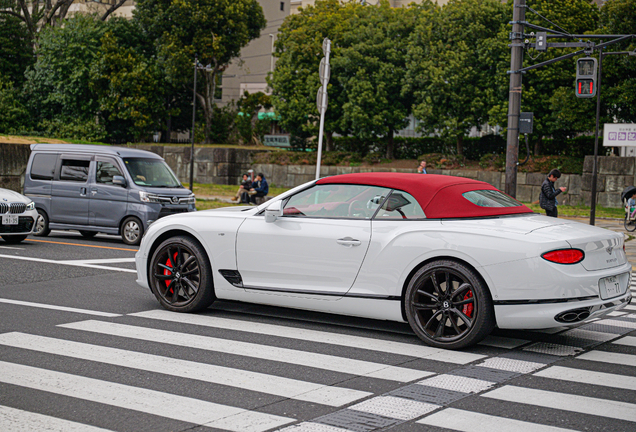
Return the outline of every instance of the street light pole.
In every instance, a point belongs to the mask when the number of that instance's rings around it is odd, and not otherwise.
[[[198,61],[197,54],[195,54],[194,67],[194,76],[193,99],[192,126],[191,135],[191,144],[190,167],[190,172],[189,187],[190,191],[193,191],[193,180],[194,158],[194,153],[195,131],[196,102],[197,75],[197,71]]]

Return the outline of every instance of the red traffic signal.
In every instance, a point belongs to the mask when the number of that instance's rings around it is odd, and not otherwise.
[[[581,98],[591,98],[596,95],[597,87],[596,81],[597,77],[597,61],[595,58],[587,57],[585,58],[577,59],[577,65],[575,87],[575,96]]]

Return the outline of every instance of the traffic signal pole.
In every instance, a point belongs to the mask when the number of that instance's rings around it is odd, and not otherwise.
[[[525,19],[525,0],[514,0],[513,21],[512,32],[510,36],[511,42],[511,54],[509,96],[507,136],[506,159],[505,192],[512,197],[516,197],[518,155],[519,133],[519,123],[520,107],[522,88],[522,74],[520,70],[523,64],[524,42],[524,26],[522,23]]]

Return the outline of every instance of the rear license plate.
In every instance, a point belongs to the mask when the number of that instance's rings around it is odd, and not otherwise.
[[[621,294],[621,290],[618,276],[613,276],[611,277],[607,277],[602,280],[604,284],[606,292],[606,298],[610,298]]]
[[[4,214],[6,215],[2,215],[2,225],[18,225],[19,221],[19,217],[18,215]]]

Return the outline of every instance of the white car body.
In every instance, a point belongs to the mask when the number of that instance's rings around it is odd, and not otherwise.
[[[0,188],[0,235],[6,242],[15,243],[22,241],[27,236],[33,232],[35,224],[38,215],[32,200],[21,194],[7,189]]]
[[[273,222],[266,222],[265,209],[276,209],[289,197],[315,185],[310,182],[256,207],[235,207],[170,216],[153,223],[144,238],[136,257],[139,284],[151,289],[148,273],[153,252],[164,238],[179,234],[193,237],[204,249],[212,270],[215,298],[386,320],[405,321],[405,290],[414,273],[423,263],[441,259],[459,262],[472,269],[482,278],[492,298],[496,326],[508,329],[537,329],[574,325],[623,307],[630,302],[631,266],[625,255],[622,235],[597,227],[531,213],[485,218],[448,218],[413,220],[290,218],[281,215]],[[545,252],[573,248],[583,251],[585,258],[576,264],[556,264],[541,257]],[[220,273],[226,270],[241,277],[240,283]],[[354,246],[346,244],[346,239],[358,241]],[[556,318],[573,311],[563,319]]]

